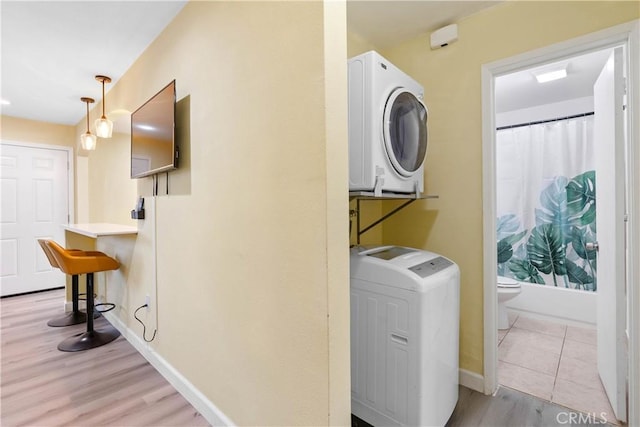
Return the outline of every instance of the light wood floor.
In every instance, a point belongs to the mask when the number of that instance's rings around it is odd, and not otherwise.
[[[445,427],[548,427],[561,426],[601,427],[606,424],[592,415],[577,412],[521,392],[504,387],[500,387],[494,396],[488,396],[461,386],[459,386],[459,398],[454,411]],[[373,427],[368,423],[352,415],[352,427]],[[614,427],[610,424],[605,425],[609,427]]]
[[[85,329],[85,324],[53,329],[45,324],[48,320],[63,314],[64,290],[56,290],[47,292],[0,299],[1,364],[0,381],[0,425],[6,426],[208,426],[206,420],[122,337],[105,346],[77,353],[65,353],[57,350],[57,344],[64,339]],[[101,318],[96,321],[96,330],[107,321]]]
[[[59,352],[56,347],[61,340],[84,330],[85,325],[57,328],[47,327],[46,322],[62,313],[64,294],[62,290],[0,299],[1,360],[0,385],[0,425],[4,427],[17,426],[83,426],[207,426],[206,420],[168,384],[142,356],[122,337],[102,347],[78,353]],[[563,407],[508,388],[500,388],[496,396],[488,396],[460,387],[459,401],[447,427],[469,426],[512,427],[522,426],[541,427],[566,425],[572,411]],[[591,424],[588,419],[583,418],[570,425],[602,425],[597,421]],[[352,426],[369,426],[360,420],[354,419]],[[96,323],[96,329],[106,320],[100,318]]]

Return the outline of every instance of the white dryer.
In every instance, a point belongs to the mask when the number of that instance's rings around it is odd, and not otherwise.
[[[372,191],[379,196],[382,192],[413,193],[424,191],[424,164],[427,148],[427,109],[423,101],[423,87],[376,52],[371,51],[352,58],[348,62],[348,81],[349,95],[348,99],[349,143],[349,191]]]

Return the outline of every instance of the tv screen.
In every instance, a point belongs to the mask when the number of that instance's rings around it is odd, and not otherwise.
[[[175,79],[145,103],[131,115],[131,178],[140,178],[171,170],[177,168],[178,151],[175,141],[175,106],[176,102]]]

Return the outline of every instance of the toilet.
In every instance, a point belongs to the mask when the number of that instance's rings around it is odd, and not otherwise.
[[[498,329],[508,329],[510,326],[507,312],[506,303],[508,301],[520,294],[521,290],[521,286],[519,282],[514,279],[501,276],[497,276],[498,312]]]

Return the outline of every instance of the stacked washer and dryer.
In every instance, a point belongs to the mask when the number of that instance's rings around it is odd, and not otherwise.
[[[350,263],[351,311],[351,378],[352,414],[372,425],[431,426],[444,425],[452,413],[458,399],[459,270],[456,264],[443,256],[423,250],[394,246],[363,247],[357,246],[351,249]],[[423,101],[423,87],[376,52],[371,51],[348,60],[349,104],[349,192],[365,192],[376,198],[391,194],[417,198],[424,190],[424,163],[427,147],[427,109]]]

